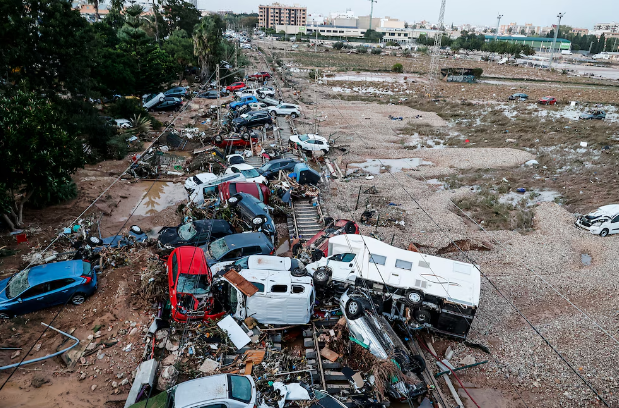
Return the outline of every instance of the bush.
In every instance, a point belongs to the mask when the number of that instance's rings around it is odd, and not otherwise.
[[[315,80],[321,78],[323,74],[322,71],[321,71],[317,69],[311,69],[308,75],[310,79]]]
[[[401,63],[397,63],[393,65],[391,70],[394,72],[399,73],[403,73],[403,65]]]
[[[371,53],[371,54],[376,55],[378,55],[382,53],[382,49],[380,48],[372,48]]]
[[[400,45],[399,44],[393,41],[389,41],[384,45],[388,46],[392,46],[396,47]]]
[[[109,106],[108,111],[109,115],[115,118],[122,119],[127,119],[134,116],[146,114],[141,101],[137,99],[121,97],[115,102]]]
[[[420,53],[425,54],[427,55],[428,53],[428,47],[424,46],[425,47],[419,47],[418,50]]]
[[[483,69],[481,68],[474,68],[472,69],[474,77],[477,79],[481,78],[481,77],[483,73]]]
[[[150,124],[151,122],[152,129],[156,131],[161,129],[163,125],[162,124],[162,123],[155,118],[151,116],[150,119]]]
[[[343,42],[337,42],[333,44],[333,49],[340,50],[344,47],[344,46]]]
[[[363,54],[367,53],[367,48],[362,46],[360,46],[356,48],[357,52],[361,54]]]
[[[51,205],[55,205],[76,198],[78,194],[77,186],[72,180],[70,183],[61,185],[47,185],[36,190],[26,204],[32,208],[40,209]]]

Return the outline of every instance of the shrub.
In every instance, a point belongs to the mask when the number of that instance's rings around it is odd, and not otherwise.
[[[371,54],[376,55],[378,55],[382,53],[382,49],[380,48],[374,48],[371,50]]]
[[[392,46],[396,47],[400,45],[399,44],[393,41],[389,41],[384,45],[388,46]]]
[[[28,202],[28,207],[40,209],[48,206],[62,203],[76,198],[78,193],[77,185],[72,180],[69,183],[60,185],[47,185],[35,190]]]
[[[427,54],[428,52],[428,47],[424,46],[425,47],[419,47],[418,51],[423,54]]]
[[[142,105],[141,101],[136,99],[130,98],[121,97],[115,102],[109,106],[109,115],[115,118],[127,119],[134,116],[139,115],[143,115],[146,113]]]
[[[309,78],[313,80],[318,79],[322,77],[322,71],[321,71],[317,69],[311,69],[308,74]]]
[[[344,44],[341,42],[337,42],[333,44],[333,49],[340,50],[344,47]]]
[[[394,72],[399,73],[403,73],[403,65],[401,63],[397,63],[393,65],[391,70]]]
[[[483,73],[483,69],[481,68],[473,68],[473,74],[477,80],[478,79],[481,78],[481,77]]]
[[[367,48],[362,46],[360,46],[356,48],[357,52],[361,54],[363,54],[367,53]]]

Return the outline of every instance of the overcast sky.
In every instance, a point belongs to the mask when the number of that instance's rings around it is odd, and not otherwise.
[[[540,0],[446,0],[445,24],[467,24],[495,26],[497,13],[504,14],[501,23],[515,22],[520,24],[531,23],[536,26],[547,26],[556,23],[558,12],[566,12],[561,23],[575,27],[592,29],[595,23],[619,21],[619,0],[596,0],[592,1],[574,0],[547,1]],[[378,0],[374,5],[374,16],[379,17],[388,16],[411,22],[426,20],[434,22],[438,20],[441,0],[404,1],[398,0]],[[279,0],[280,3],[290,5],[297,3],[308,8],[308,13],[316,13],[327,14],[331,12],[343,11],[347,8],[352,9],[356,15],[369,15],[371,3],[367,0]],[[218,2],[206,0],[198,0],[199,8],[214,11],[221,9],[230,9],[236,12],[257,12],[259,4],[270,4],[275,1],[237,0],[230,0],[226,2]]]

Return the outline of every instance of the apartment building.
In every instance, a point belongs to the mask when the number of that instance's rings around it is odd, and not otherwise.
[[[284,25],[305,26],[307,23],[307,8],[298,5],[288,6],[277,3],[274,3],[270,5],[259,5],[259,18],[258,27],[263,28],[271,28],[275,29],[275,25]]]

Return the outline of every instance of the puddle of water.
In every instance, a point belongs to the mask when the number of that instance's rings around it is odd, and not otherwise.
[[[134,209],[134,215],[139,216],[148,216],[153,215],[181,201],[186,199],[186,191],[181,183],[159,182],[148,182],[144,181],[136,184],[133,188],[140,189],[144,191],[140,199],[144,199]]]
[[[561,194],[558,192],[550,190],[532,190],[524,193],[510,192],[501,196],[499,199],[500,203],[516,205],[522,201],[527,200],[526,206],[531,206],[545,202],[553,202],[557,199],[561,197]],[[533,192],[533,196],[531,195]]]
[[[586,266],[590,266],[592,263],[592,256],[588,254],[581,254],[581,263]]]
[[[405,158],[403,159],[370,159],[363,163],[350,163],[348,167],[355,167],[360,168],[371,174],[380,174],[381,170],[388,166],[391,173],[402,171],[402,169],[408,169],[415,168],[421,165],[432,165],[433,163],[417,158]],[[347,171],[349,175],[354,169]]]

